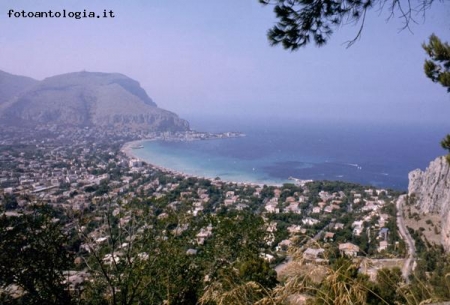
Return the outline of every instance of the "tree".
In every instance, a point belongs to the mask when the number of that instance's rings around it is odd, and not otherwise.
[[[450,93],[450,45],[446,42],[443,43],[436,35],[432,34],[429,39],[429,43],[427,44],[424,43],[422,46],[430,58],[425,61],[424,68],[425,74],[434,82],[438,82],[443,86],[447,88],[447,92]],[[450,152],[450,133],[440,142],[442,147]],[[450,153],[445,157],[450,164]]]
[[[359,24],[359,29],[355,37],[347,43],[350,47],[361,35],[364,25],[367,11],[375,7],[383,8],[387,5],[390,19],[398,12],[404,23],[404,28],[408,28],[410,22],[414,21],[412,14],[416,9],[412,2],[408,0],[403,3],[399,0],[286,0],[259,0],[263,5],[274,4],[274,11],[278,21],[276,25],[268,31],[268,39],[272,45],[276,45],[281,44],[285,49],[295,50],[308,44],[313,40],[318,47],[324,45],[333,33],[333,29],[350,23]],[[418,11],[424,11],[432,5],[433,0],[418,0]]]
[[[445,138],[441,141],[441,145],[442,147],[450,152],[450,134],[447,134]],[[446,157],[448,163],[450,163],[450,155],[449,153]]]
[[[315,292],[315,296],[312,304],[322,305],[323,304],[367,304],[367,297],[369,290],[368,279],[366,275],[359,274],[358,270],[359,266],[347,258],[341,257],[334,262],[332,266],[328,269],[328,275],[321,281],[320,286]],[[383,304],[381,298],[379,304]]]
[[[195,304],[197,300],[197,286],[202,282],[200,277],[198,264],[193,263],[195,256],[186,255],[185,240],[177,234],[171,228],[181,220],[182,215],[171,214],[164,218],[147,215],[143,209],[129,206],[123,207],[116,206],[114,211],[110,204],[104,216],[105,223],[96,232],[105,238],[104,244],[96,245],[94,240],[85,234],[82,238],[86,240],[89,247],[89,254],[85,260],[87,269],[93,278],[82,293],[82,300],[89,304],[131,305],[136,304]]]
[[[430,58],[431,59],[426,60],[424,66],[425,73],[433,82],[437,82],[446,87],[448,92],[450,93],[450,46],[447,42],[443,43],[436,35],[432,34],[429,39],[429,43],[422,45],[424,49]]]
[[[396,267],[392,269],[384,268],[378,270],[376,279],[376,285],[374,285],[373,290],[370,294],[369,299],[369,304],[379,304],[381,298],[385,302],[389,304],[404,304],[406,300],[400,291],[402,283],[402,276],[400,268]]]
[[[206,278],[204,291],[199,301],[200,304],[253,304],[270,294],[270,290],[277,284],[276,274],[258,254],[260,249],[264,249],[265,245],[266,227],[261,217],[248,212],[240,212],[235,214],[229,213],[223,216],[211,217],[210,220],[214,229],[211,237],[206,243],[201,259]]]
[[[54,220],[52,212],[49,207],[36,207],[30,212],[22,215],[9,217],[4,215],[0,217],[0,289],[2,290],[8,287],[19,287],[22,292],[19,298],[15,299],[6,295],[1,296],[0,303],[42,304],[70,304],[72,300],[67,286],[64,282],[63,270],[69,270],[73,261],[73,255],[63,246],[68,244],[68,238],[62,231],[61,225]]]

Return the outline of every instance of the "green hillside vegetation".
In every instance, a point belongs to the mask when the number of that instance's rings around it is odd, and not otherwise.
[[[416,236],[419,252],[418,266],[409,284],[402,279],[400,269],[379,269],[375,282],[359,271],[365,261],[360,258],[354,259],[339,254],[333,242],[314,241],[306,235],[318,232],[320,225],[297,237],[297,241],[284,253],[292,258],[290,273],[284,277],[277,277],[272,264],[263,258],[262,253],[276,254],[273,243],[268,243],[267,225],[276,221],[281,229],[283,224],[298,223],[300,218],[290,214],[269,215],[248,209],[241,211],[222,207],[214,213],[206,212],[194,216],[190,208],[197,195],[179,200],[181,193],[198,187],[208,194],[222,196],[233,187],[219,189],[209,181],[195,178],[181,179],[156,172],[150,180],[157,177],[162,185],[168,186],[180,181],[177,187],[160,198],[150,190],[131,198],[126,196],[116,202],[101,198],[90,210],[70,215],[63,210],[31,205],[18,215],[4,214],[0,218],[0,281],[3,292],[1,296],[3,304],[48,304],[285,304],[290,300],[303,297],[310,304],[419,304],[425,300],[436,301],[449,299],[449,283],[446,276],[449,271],[449,258],[439,249],[419,242],[420,238]],[[329,191],[341,191],[349,195],[365,189],[361,186],[336,182],[315,182],[307,189],[292,185],[284,185],[283,200],[295,194]],[[325,248],[325,261],[311,269],[311,263],[303,255],[304,246]],[[332,215],[346,226],[353,220],[352,213],[336,213]],[[234,188],[236,193],[253,194],[253,188]],[[278,190],[273,187],[264,187],[266,194],[271,195]],[[351,234],[342,233],[341,239],[351,238]],[[84,279],[79,281],[66,281],[70,277]],[[395,255],[396,249],[389,255]]]

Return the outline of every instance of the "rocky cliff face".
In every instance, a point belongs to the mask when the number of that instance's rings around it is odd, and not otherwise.
[[[0,93],[7,101],[0,104],[0,120],[6,123],[32,127],[38,125],[47,124],[65,126],[77,126],[81,127],[92,126],[103,128],[109,127],[119,130],[123,128],[130,130],[165,131],[182,131],[190,129],[188,123],[173,113],[157,107],[138,82],[122,74],[114,73],[78,72],[54,76],[40,81],[30,81],[26,83],[26,78],[5,74],[4,86],[0,86]],[[12,86],[20,82],[16,80],[21,80],[20,84],[27,84],[22,86]]]
[[[441,242],[447,252],[450,251],[450,167],[444,156],[440,157],[430,163],[429,167],[424,171],[417,169],[409,173],[409,184],[408,191],[410,196],[414,195],[416,199],[416,205],[419,210],[425,214],[432,213],[440,215],[442,223]]]

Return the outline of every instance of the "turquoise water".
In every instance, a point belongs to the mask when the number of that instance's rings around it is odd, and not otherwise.
[[[407,188],[408,172],[417,168],[425,168],[431,160],[446,152],[437,144],[445,134],[445,128],[441,126],[431,127],[345,123],[333,124],[297,122],[293,121],[267,125],[267,122],[252,122],[252,124],[236,124],[236,122],[214,121],[195,129],[210,131],[243,131],[247,137],[239,138],[186,142],[149,141],[143,144],[145,148],[132,151],[136,156],[150,163],[191,175],[213,178],[218,177],[224,180],[230,181],[278,184],[289,182],[288,177],[318,180],[339,180],[402,190]]]
[[[189,142],[176,142],[150,141],[143,144],[144,149],[134,150],[133,154],[150,163],[187,174],[197,176],[211,178],[219,177],[223,180],[238,182],[247,182],[267,184],[281,184],[289,181],[282,178],[269,175],[264,169],[265,166],[275,160],[267,157],[250,159],[217,153],[225,147],[241,147],[241,143],[249,139],[247,138],[235,138],[231,139],[224,139]],[[304,163],[303,167],[311,166]]]

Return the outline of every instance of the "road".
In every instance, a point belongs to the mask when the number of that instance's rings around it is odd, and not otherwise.
[[[414,241],[408,231],[404,223],[403,210],[403,206],[405,202],[406,195],[403,195],[398,198],[396,205],[397,209],[397,225],[399,229],[400,234],[405,242],[407,243],[408,247],[408,254],[403,266],[402,271],[402,275],[405,281],[409,282],[409,276],[411,272],[413,267],[416,249],[415,246]]]

